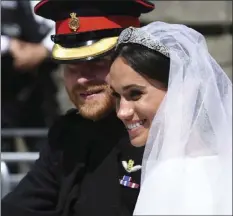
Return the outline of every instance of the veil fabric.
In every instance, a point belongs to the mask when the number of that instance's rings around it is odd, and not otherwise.
[[[176,24],[170,24],[162,22],[154,22],[139,29],[144,37],[148,36],[168,48],[170,57],[170,66],[168,90],[166,95],[160,107],[153,120],[143,157],[141,183],[141,188],[134,212],[134,215],[232,215],[232,84],[230,80],[218,64],[211,56],[208,51],[204,36],[192,29],[184,25]]]

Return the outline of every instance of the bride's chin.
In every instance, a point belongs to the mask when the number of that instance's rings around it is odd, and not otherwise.
[[[139,137],[134,137],[136,138],[130,139],[131,143],[131,145],[133,145],[135,147],[140,147],[145,146],[146,142],[146,139],[143,139]]]

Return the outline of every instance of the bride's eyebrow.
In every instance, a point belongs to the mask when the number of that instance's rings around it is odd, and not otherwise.
[[[123,86],[123,90],[125,91],[131,88],[135,88],[138,89],[143,90],[147,87],[140,85],[135,84],[131,84],[129,85]]]
[[[142,90],[143,90],[147,87],[140,85],[135,84],[131,84],[129,85],[123,86],[123,90],[126,91],[132,88]],[[110,85],[110,89],[112,92],[116,92],[115,89],[111,86]]]

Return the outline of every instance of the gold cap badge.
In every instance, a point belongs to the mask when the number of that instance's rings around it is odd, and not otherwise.
[[[69,25],[70,29],[74,31],[78,31],[77,30],[79,27],[79,20],[76,15],[76,13],[70,13],[71,19],[70,17]]]

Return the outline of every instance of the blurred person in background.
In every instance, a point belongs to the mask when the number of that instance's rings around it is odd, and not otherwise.
[[[33,8],[38,1],[31,1],[27,0],[23,1],[17,0],[15,1],[1,1],[1,75],[2,81],[1,88],[2,92],[1,97],[2,107],[1,112],[2,122],[2,128],[44,128],[50,126],[59,113],[59,110],[56,99],[56,86],[52,78],[52,72],[57,69],[57,65],[50,60],[50,55],[53,44],[49,36],[54,32],[53,22],[34,15]],[[31,151],[39,151],[41,144],[45,142],[45,138],[25,138],[27,148]],[[2,151],[15,151],[14,138],[2,138]]]
[[[138,193],[139,188],[130,188],[126,191],[121,189],[118,173],[122,166],[119,156],[123,153],[118,147],[118,142],[127,132],[121,122],[116,116],[114,109],[114,102],[111,96],[109,87],[106,82],[106,76],[110,70],[111,58],[119,35],[122,30],[130,26],[140,27],[139,16],[143,13],[148,13],[154,9],[154,5],[146,0],[104,1],[93,0],[89,1],[74,0],[70,1],[42,0],[35,8],[35,14],[56,21],[56,34],[51,37],[55,43],[52,53],[52,58],[64,65],[64,80],[65,86],[71,100],[77,109],[71,110],[59,118],[50,129],[48,135],[48,144],[41,150],[39,159],[35,163],[32,169],[17,186],[15,190],[2,199],[2,216],[73,216],[94,216],[98,215],[105,216],[131,216],[135,206],[129,205]]]

